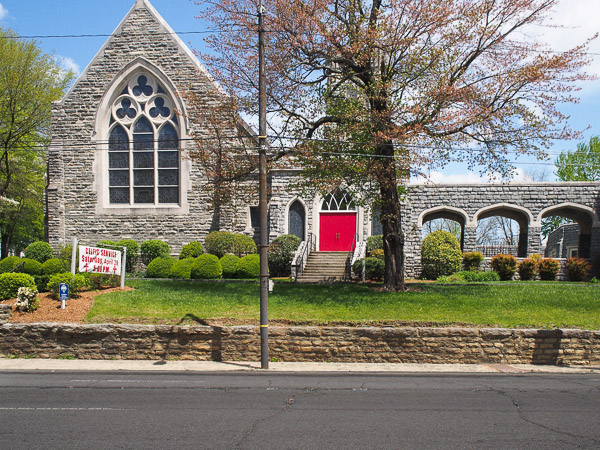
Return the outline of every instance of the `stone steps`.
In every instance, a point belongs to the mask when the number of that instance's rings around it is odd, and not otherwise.
[[[303,272],[295,281],[302,283],[327,283],[343,281],[345,277],[345,265],[348,252],[311,252]]]

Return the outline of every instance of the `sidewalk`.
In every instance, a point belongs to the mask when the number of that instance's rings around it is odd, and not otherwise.
[[[47,359],[8,359],[0,358],[0,371],[129,371],[152,372],[244,372],[267,373],[285,372],[302,373],[462,373],[507,373],[511,374],[530,373],[542,373],[565,374],[600,373],[600,366],[556,366],[513,364],[413,364],[391,363],[338,363],[316,362],[270,362],[268,370],[260,370],[260,362],[171,361],[141,360],[69,360]]]

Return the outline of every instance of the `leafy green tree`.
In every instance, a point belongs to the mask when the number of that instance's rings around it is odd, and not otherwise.
[[[0,225],[2,232],[2,255],[7,255],[9,247],[17,250],[40,237],[43,221],[43,199],[45,163],[45,151],[50,139],[49,129],[51,121],[51,102],[60,99],[73,78],[73,74],[64,70],[54,57],[43,53],[34,41],[19,39],[14,32],[0,28]]]

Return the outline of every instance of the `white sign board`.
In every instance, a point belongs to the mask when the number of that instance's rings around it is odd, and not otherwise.
[[[121,275],[122,252],[116,250],[83,246],[79,245],[79,272],[84,272],[99,273],[113,275]]]

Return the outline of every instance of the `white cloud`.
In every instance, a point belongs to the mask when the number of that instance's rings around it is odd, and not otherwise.
[[[463,173],[453,174],[447,174],[437,171],[432,171],[426,177],[421,176],[411,179],[411,184],[476,184],[497,182],[501,182],[501,177],[497,175],[491,174],[480,175],[471,171],[467,171]],[[522,168],[516,168],[513,173],[513,178],[509,181],[512,183],[526,183],[534,181],[529,177]]]
[[[0,3],[0,20],[4,19],[8,14],[8,10]]]
[[[72,58],[68,57],[61,56],[57,56],[58,61],[63,68],[72,71],[77,77],[80,73],[80,67]]]

